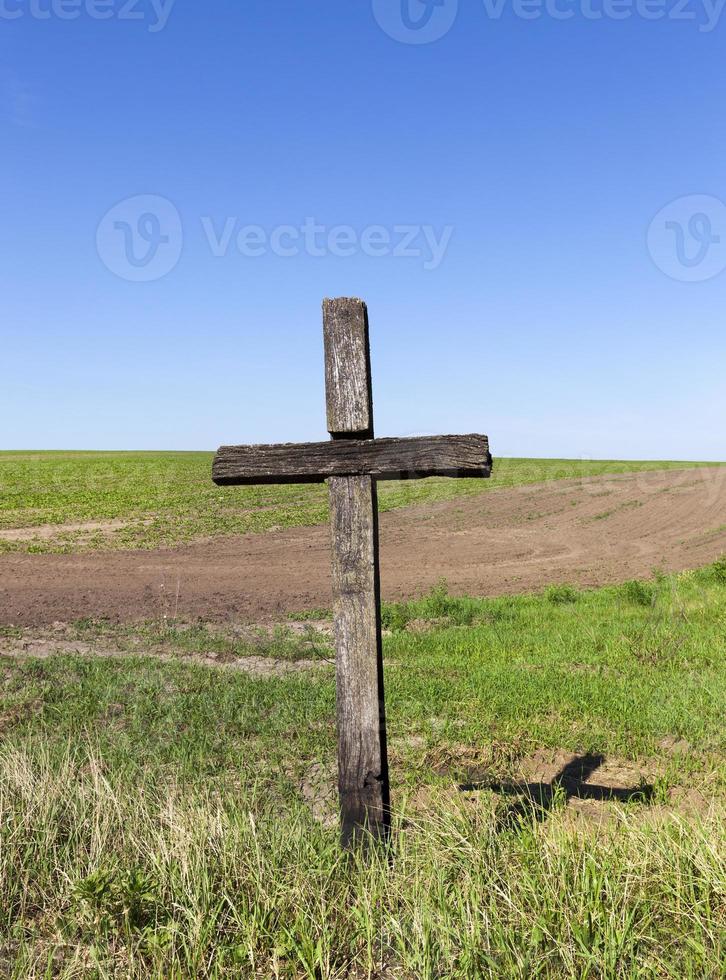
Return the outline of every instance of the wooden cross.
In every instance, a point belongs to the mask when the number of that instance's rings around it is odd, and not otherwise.
[[[338,777],[341,815],[341,841],[345,848],[362,839],[362,830],[379,838],[387,836],[390,816],[381,636],[377,493],[377,480],[422,478],[431,476],[490,477],[492,462],[486,435],[472,435],[374,439],[367,306],[359,299],[343,298],[323,301],[327,427],[332,438],[330,442],[220,447],[213,463],[213,481],[219,485],[239,485],[328,482],[332,544],[338,745]]]

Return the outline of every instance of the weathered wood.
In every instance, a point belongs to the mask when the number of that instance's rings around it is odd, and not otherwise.
[[[354,434],[360,438],[373,438],[373,418],[369,339],[367,308],[363,301],[353,298],[324,299],[323,306],[323,322],[325,361],[327,427],[332,436]]]
[[[375,839],[386,839],[390,825],[390,797],[385,724],[383,668],[381,639],[377,493],[372,473],[357,469],[344,475],[333,474],[329,482],[336,672],[338,751],[338,775],[342,846],[349,849],[368,834]],[[332,440],[327,457],[358,468],[373,448],[374,431],[367,310],[365,304],[355,298],[323,301],[327,421]]]
[[[321,482],[333,476],[368,474],[379,480],[400,479],[415,479],[432,476],[489,477],[492,468],[487,436],[473,435],[420,437],[403,439],[391,438],[361,440],[341,438],[319,443],[220,447],[213,464],[213,481],[221,485],[236,485],[270,483],[302,483]]]
[[[326,299],[323,303],[327,425],[333,441],[324,443],[221,447],[213,463],[213,481],[222,485],[329,482],[336,667],[339,787],[342,843],[345,848],[372,838],[386,839],[390,828],[390,794],[387,756],[381,635],[378,547],[377,480],[448,476],[489,477],[492,464],[486,435],[447,436],[374,440],[367,306],[360,299]]]
[[[390,808],[381,641],[376,482],[369,476],[333,477],[329,483],[336,656],[337,725],[338,729],[338,778],[341,815],[341,844],[348,849],[367,833],[380,840],[388,834]]]

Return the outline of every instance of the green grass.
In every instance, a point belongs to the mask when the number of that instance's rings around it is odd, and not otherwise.
[[[264,638],[199,624],[133,628],[81,621],[64,639],[116,652],[116,656],[0,657],[0,890],[0,975],[12,977],[90,977],[523,978],[721,978],[726,924],[726,749],[723,720],[726,703],[726,562],[699,571],[587,592],[564,586],[536,595],[492,599],[452,598],[442,586],[418,600],[385,606],[385,672],[395,823],[392,852],[349,862],[338,853],[336,828],[314,820],[302,785],[312,774],[322,785],[323,814],[334,798],[334,676],[324,661],[327,639],[317,637],[320,669],[282,677],[250,677],[233,665],[251,654],[288,661],[310,656],[311,635],[283,627]],[[557,791],[549,809],[485,789],[467,795],[456,788],[471,777],[484,784],[512,776],[520,759],[543,747],[601,754],[648,772],[655,786],[653,801],[601,804],[612,817],[602,827],[574,817]],[[677,792],[697,789],[714,807],[697,815],[676,810]],[[230,667],[202,667],[194,659],[213,649]],[[6,631],[5,646],[22,645],[23,631]],[[687,748],[678,755],[667,748],[675,739]]]
[[[59,530],[49,537],[31,536],[29,540],[0,540],[0,551],[60,552],[104,548],[150,548],[219,535],[263,531],[283,527],[315,525],[327,521],[326,488],[314,485],[218,488],[211,483],[211,453],[185,453],[1,452],[0,457],[0,530],[56,525]],[[665,462],[498,459],[490,481],[441,479],[380,484],[379,503],[382,510],[483,492],[500,487],[521,485],[549,480],[713,464]],[[71,530],[61,525],[118,522],[111,528]]]

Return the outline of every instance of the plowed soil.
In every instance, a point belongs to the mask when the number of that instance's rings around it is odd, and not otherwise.
[[[389,600],[421,594],[445,578],[453,594],[491,595],[527,591],[562,581],[589,587],[649,575],[655,567],[672,572],[712,562],[726,551],[726,468],[641,473],[558,482],[485,492],[480,495],[384,513],[380,522],[382,592]],[[329,529],[321,526],[214,540],[168,550],[54,555],[8,554],[0,557],[0,623],[30,626],[89,617],[131,621],[161,618],[261,621],[331,604]]]

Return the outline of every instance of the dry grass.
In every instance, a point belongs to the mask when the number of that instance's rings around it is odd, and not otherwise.
[[[303,806],[271,807],[253,788],[231,795],[182,786],[171,776],[127,782],[90,749],[59,755],[41,744],[25,750],[6,748],[0,754],[0,819],[3,829],[0,876],[3,899],[2,973],[16,978],[155,977],[396,977],[426,980],[443,977],[700,977],[719,977],[723,954],[726,865],[726,824],[715,812],[697,822],[671,817],[646,822],[635,809],[607,828],[573,827],[556,808],[547,821],[539,821],[536,808],[503,827],[496,798],[436,806],[414,822],[398,821],[392,851],[349,861],[338,852],[335,832],[322,829]]]

